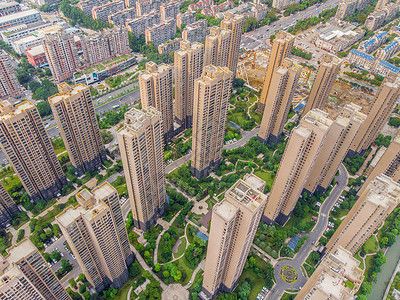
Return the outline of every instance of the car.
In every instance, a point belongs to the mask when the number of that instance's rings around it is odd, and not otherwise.
[[[62,258],[64,255],[61,251],[60,254]]]
[[[47,244],[43,244],[44,248],[46,249],[48,247]]]

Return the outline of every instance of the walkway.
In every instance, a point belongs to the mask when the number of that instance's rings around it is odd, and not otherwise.
[[[192,274],[191,278],[189,282],[186,286],[186,287],[184,288],[189,289],[191,285],[192,285],[197,274],[200,270],[204,270],[205,264],[205,259],[203,259],[196,268]]]
[[[267,262],[272,264],[272,266],[274,266],[279,262],[256,245],[254,244],[252,244],[252,246],[255,250],[259,252],[259,254],[263,255],[265,257],[261,257],[263,260]],[[265,260],[267,259],[268,261]]]

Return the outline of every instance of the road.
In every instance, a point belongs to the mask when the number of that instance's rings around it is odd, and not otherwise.
[[[242,42],[241,46],[244,48],[253,50],[256,49],[264,49],[268,48],[266,41],[273,34],[279,30],[284,30],[293,25],[295,25],[298,20],[302,19],[306,19],[310,17],[318,16],[322,11],[333,8],[333,7],[337,6],[340,0],[328,0],[320,5],[317,9],[316,5],[315,5],[288,17],[284,17],[268,26],[264,26],[253,31],[245,34],[242,37]]]
[[[344,166],[341,164],[339,168],[339,174],[335,179],[338,183],[332,190],[330,194],[321,206],[317,223],[313,229],[308,235],[308,239],[292,260],[284,260],[280,261],[275,265],[274,272],[276,283],[268,294],[265,299],[271,300],[280,299],[280,298],[285,290],[299,290],[303,287],[307,280],[302,271],[301,267],[314,247],[313,245],[316,244],[324,232],[328,224],[329,218],[329,213],[347,185],[348,181],[348,174]],[[291,284],[284,282],[280,275],[281,268],[285,266],[290,266],[297,270],[298,280],[294,283]]]

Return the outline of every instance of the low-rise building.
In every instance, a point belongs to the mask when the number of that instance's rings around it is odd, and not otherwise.
[[[191,4],[188,6],[188,10],[193,12],[194,11],[200,10],[206,8],[208,8],[214,6],[214,0],[205,0],[203,1]]]
[[[371,53],[377,49],[386,42],[389,36],[387,32],[388,31],[383,31],[381,32],[369,39],[360,43],[359,49],[365,52],[366,53]]]
[[[24,24],[28,24],[37,22],[42,21],[42,19],[39,11],[35,9],[28,9],[30,10],[21,11],[13,14],[0,17],[0,26],[1,30],[5,30],[4,29],[15,25]]]
[[[27,49],[40,45],[44,39],[44,37],[39,37],[31,35],[28,35],[28,36],[15,40],[11,43],[11,45],[16,52],[21,55],[23,55]]]
[[[12,41],[26,36],[42,28],[53,25],[51,23],[43,21],[27,24],[21,24],[13,26],[8,27],[0,32],[1,39],[6,43],[10,45]]]
[[[377,58],[382,60],[385,61],[391,57],[395,54],[400,50],[400,38],[396,37],[398,38],[396,38],[383,48],[379,49],[376,56]]]
[[[396,3],[390,3],[383,8],[379,10],[376,10],[367,17],[364,24],[367,29],[371,31],[374,31],[383,25],[385,22],[390,20],[394,18],[399,11],[400,6]]]
[[[27,57],[29,63],[36,68],[48,66],[48,64],[43,45],[39,45],[39,46],[34,47],[25,51],[25,53]]]
[[[208,8],[204,8],[201,12],[203,14],[207,16],[214,16],[218,13],[226,11],[233,8],[235,5],[233,1],[231,0],[229,0],[217,5]]]
[[[348,56],[347,57],[347,61],[351,64],[358,65],[356,66],[361,66],[365,69],[367,70],[371,70],[375,64],[376,58],[373,56],[360,51],[355,49],[351,49]]]
[[[208,34],[210,32],[208,27],[207,20],[203,19],[200,20],[190,25],[186,26],[182,33],[182,38],[191,42],[203,42]]]
[[[171,39],[175,36],[176,32],[176,23],[175,19],[170,18],[172,19],[170,19],[152,27],[146,30],[145,33],[146,43],[151,42],[157,47],[159,45]]]
[[[0,2],[0,16],[3,16],[16,13],[21,11],[21,7],[19,3],[15,1],[11,1],[7,2],[8,1],[2,1],[4,2]]]
[[[103,22],[108,22],[108,16],[120,11],[124,10],[125,6],[125,5],[124,1],[115,1],[117,2],[112,2],[96,7],[92,8],[92,15],[93,19],[99,19]]]
[[[280,10],[285,8],[290,5],[299,4],[300,2],[300,0],[273,0],[272,5],[272,7]]]

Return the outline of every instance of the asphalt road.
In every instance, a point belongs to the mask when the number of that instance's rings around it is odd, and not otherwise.
[[[292,260],[283,260],[278,262],[274,268],[274,272],[276,283],[267,295],[265,299],[272,300],[280,299],[280,298],[285,290],[299,290],[303,287],[307,280],[302,271],[301,266],[303,265],[309,254],[313,249],[313,245],[317,243],[327,227],[329,219],[329,213],[347,185],[348,181],[348,175],[342,163],[339,168],[340,174],[335,179],[338,183],[333,189],[328,197],[321,206],[319,213],[318,220],[314,228],[308,235],[308,239]],[[294,283],[291,284],[284,282],[280,275],[281,268],[285,266],[290,266],[297,270],[298,276],[298,280]]]
[[[267,39],[278,30],[287,30],[288,27],[295,25],[298,20],[307,18],[317,16],[323,11],[337,6],[340,0],[327,0],[325,3],[321,3],[319,7],[313,6],[303,11],[301,11],[287,17],[283,17],[279,20],[267,26],[264,26],[253,31],[245,34],[242,37],[242,42],[241,46],[245,48],[253,50],[261,48],[262,49],[268,48],[266,42]]]

